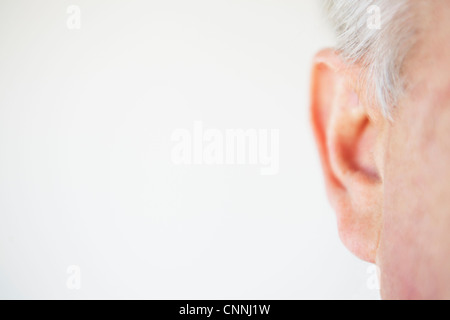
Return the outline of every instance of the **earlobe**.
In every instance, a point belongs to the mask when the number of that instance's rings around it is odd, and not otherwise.
[[[324,50],[317,55],[314,61],[311,92],[311,120],[320,154],[329,197],[332,204],[337,214],[340,235],[344,243],[351,251],[364,260],[374,262],[379,239],[382,205],[382,181],[380,171],[376,161],[381,126],[372,120],[357,89],[356,75],[360,71],[349,69],[337,54],[331,50]]]

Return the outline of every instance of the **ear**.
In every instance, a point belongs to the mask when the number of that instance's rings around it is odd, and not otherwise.
[[[344,244],[356,255],[362,259],[371,262],[375,262],[381,228],[382,202],[383,191],[381,174],[379,162],[382,150],[378,147],[382,136],[383,120],[363,102],[363,96],[357,86],[360,70],[357,66],[349,68],[332,49],[322,51],[316,55],[313,66],[311,94],[311,119],[324,171],[328,195],[332,205],[336,212],[340,236]]]

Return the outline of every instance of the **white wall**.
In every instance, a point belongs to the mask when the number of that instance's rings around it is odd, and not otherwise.
[[[0,4],[0,298],[62,298],[273,299],[370,299],[378,297],[378,291],[371,290],[372,270],[347,252],[338,239],[334,215],[328,205],[308,120],[308,82],[310,63],[314,52],[332,41],[316,0],[95,0],[2,0]],[[279,129],[279,174],[262,177],[258,166],[209,165],[176,166],[170,157],[175,143],[170,138],[176,129],[192,129],[195,121],[201,121],[206,129]],[[81,273],[81,288],[73,291],[73,275],[66,271],[72,265],[78,266]],[[71,4],[81,11],[81,28],[76,30],[76,11],[66,12]]]

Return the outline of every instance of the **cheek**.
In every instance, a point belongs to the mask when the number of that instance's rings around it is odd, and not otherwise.
[[[411,113],[397,119],[389,134],[389,142],[385,159],[383,224],[378,255],[378,260],[382,273],[382,294],[384,298],[434,298],[447,295],[450,284],[449,272],[450,268],[450,152],[449,144],[450,138],[450,112],[440,114],[439,118],[433,118],[429,115]]]

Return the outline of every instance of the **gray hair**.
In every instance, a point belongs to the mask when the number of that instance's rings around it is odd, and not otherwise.
[[[391,112],[404,90],[405,84],[402,78],[402,66],[413,44],[414,23],[412,17],[411,0],[325,0],[326,9],[337,34],[337,50],[348,64],[357,64],[362,67],[361,80],[360,85],[367,89],[365,93],[368,100],[380,106],[385,117],[391,118]],[[368,25],[369,19],[379,12],[379,26]]]

